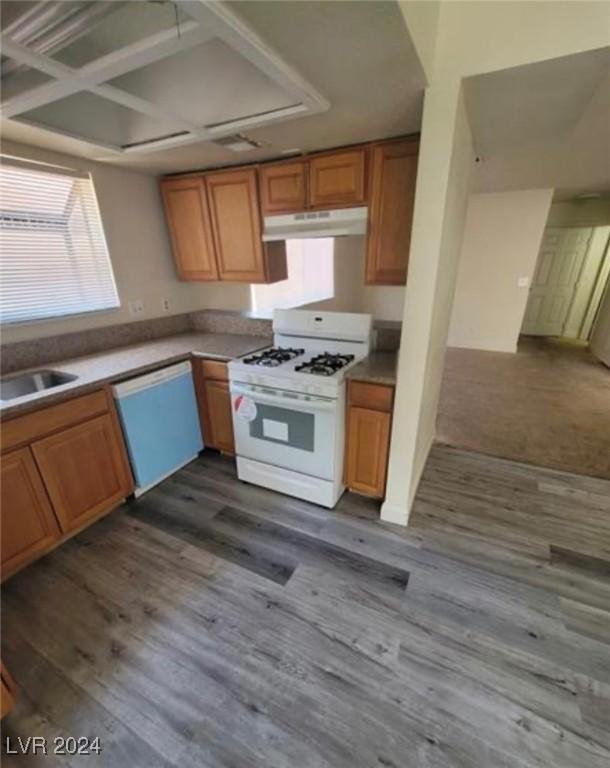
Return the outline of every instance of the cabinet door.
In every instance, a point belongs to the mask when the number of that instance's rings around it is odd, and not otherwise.
[[[231,455],[235,454],[230,392],[229,388],[227,364],[223,362],[196,358],[193,361],[193,373],[200,417],[205,447],[219,450]]]
[[[366,149],[360,149],[351,151],[339,152],[312,158],[310,162],[309,201],[311,208],[323,208],[362,205],[366,203]]]
[[[259,172],[259,184],[262,214],[278,214],[303,211],[306,207],[306,184],[307,164],[303,162],[294,162],[260,167]]]
[[[394,142],[374,147],[372,159],[372,183],[370,204],[366,267],[366,284],[388,285],[405,284],[407,273],[418,158],[418,141],[409,140],[400,142]]]
[[[181,279],[191,281],[203,281],[218,280],[218,275],[205,184],[202,176],[197,176],[178,179],[162,180],[161,186],[165,209],[177,272]]]
[[[220,278],[226,281],[251,282],[266,282],[264,251],[262,244],[255,169],[209,173],[206,177],[209,198],[213,232],[218,262]]]
[[[206,380],[204,390],[209,431],[211,439],[208,445],[233,456],[235,452],[230,393],[228,382]]]
[[[348,488],[373,496],[382,498],[385,494],[385,490],[391,419],[390,413],[351,406],[348,410],[348,425],[346,475],[345,480]]]
[[[123,445],[111,414],[107,413],[33,443],[32,449],[62,529],[65,533],[78,528],[90,520],[109,510],[131,492],[132,485]]]
[[[34,558],[48,548],[60,535],[60,530],[54,515],[41,478],[29,448],[23,448],[1,456],[1,544],[2,576],[7,575],[24,563]]]

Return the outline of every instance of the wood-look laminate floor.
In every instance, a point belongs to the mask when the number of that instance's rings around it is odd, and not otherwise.
[[[539,337],[520,337],[517,354],[453,348],[447,348],[437,423],[438,440],[451,446],[567,471],[610,479],[610,370],[592,355],[585,345],[567,340]]]
[[[100,736],[101,756],[5,758],[5,766],[53,766],[275,768],[607,768],[610,764],[610,484],[435,446],[429,460],[408,530],[374,521],[377,504],[346,495],[334,512],[237,482],[231,460],[206,454],[139,500],[125,506],[12,579],[3,588],[3,658],[19,684],[18,707],[4,722],[3,737]]]

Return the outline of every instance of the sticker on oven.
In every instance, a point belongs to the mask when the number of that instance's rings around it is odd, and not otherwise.
[[[233,407],[237,417],[245,421],[250,422],[254,421],[257,415],[257,410],[256,403],[248,397],[243,395],[239,395],[234,399]]]

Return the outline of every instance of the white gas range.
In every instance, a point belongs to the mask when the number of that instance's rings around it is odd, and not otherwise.
[[[372,323],[371,315],[297,310],[275,310],[273,320],[274,346],[230,362],[229,373],[238,475],[240,479],[332,508],[342,494],[345,405],[345,372],[369,354]]]

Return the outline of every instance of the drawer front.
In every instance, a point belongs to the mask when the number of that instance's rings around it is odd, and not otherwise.
[[[109,408],[106,394],[102,389],[90,394],[74,398],[57,405],[43,408],[27,415],[6,421],[2,424],[1,447],[2,451],[27,444],[37,439],[85,420],[107,412]]]
[[[387,412],[391,412],[393,403],[394,387],[350,380],[348,394],[349,404],[354,406]]]
[[[228,381],[228,367],[226,362],[210,360],[205,359],[200,361],[202,375],[207,379],[221,381]]]

